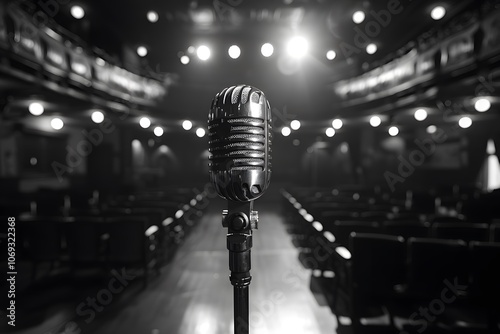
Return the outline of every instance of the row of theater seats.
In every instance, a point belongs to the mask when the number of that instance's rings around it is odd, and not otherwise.
[[[52,275],[55,270],[61,271],[68,270],[76,276],[80,270],[96,269],[106,275],[111,269],[124,267],[139,270],[146,286],[150,271],[158,271],[171,258],[177,248],[202,214],[206,193],[195,193],[185,189],[173,189],[169,191],[144,191],[110,195],[101,200],[95,192],[84,195],[73,196],[64,192],[53,191],[42,193],[45,197],[34,194],[30,199],[25,198],[18,203],[18,207],[27,207],[22,202],[28,200],[30,211],[13,213],[14,210],[2,209],[2,215],[8,214],[16,217],[16,245],[17,261],[24,261],[33,265],[32,280]],[[84,198],[79,202],[75,200],[79,196]],[[39,213],[37,208],[43,208]]]
[[[387,198],[369,190],[328,190],[295,189],[290,191],[282,191],[286,221],[294,243],[300,250],[299,258],[306,268],[313,269],[310,288],[325,297],[339,321],[338,333],[347,330],[357,333],[456,333],[496,333],[500,331],[500,223],[489,219],[473,222],[457,212],[456,208],[439,208],[434,211],[421,210],[406,198]]]

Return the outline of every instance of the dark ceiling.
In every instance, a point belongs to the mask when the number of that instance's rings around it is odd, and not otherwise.
[[[98,47],[119,58],[124,65],[149,68],[155,71],[175,74],[176,82],[162,104],[154,112],[166,120],[189,119],[205,121],[210,101],[216,92],[229,85],[245,83],[259,87],[265,92],[274,107],[305,120],[321,120],[335,116],[335,100],[329,84],[339,80],[354,76],[383,63],[412,44],[422,34],[444,24],[458,12],[473,10],[478,1],[396,0],[355,1],[349,0],[225,0],[173,1],[143,0],[139,1],[101,0],[57,1],[37,1],[39,7],[50,2],[53,6],[43,8],[58,23],[90,45]],[[298,64],[290,63],[284,55],[285,44],[288,38],[297,34],[307,37],[310,45],[309,55]],[[212,56],[206,63],[192,57],[190,64],[182,65],[178,56],[188,54],[188,47],[206,44],[212,48]],[[447,9],[447,15],[440,21],[432,20],[429,13],[437,3]],[[271,58],[265,58],[260,55],[260,47],[265,41],[275,44],[275,52]],[[81,21],[70,16],[70,5],[79,4],[85,9],[86,15]],[[242,50],[241,58],[235,60],[228,58],[227,49],[232,44],[238,44]],[[353,12],[360,9],[367,13],[365,21],[357,26],[352,20]],[[145,45],[150,52],[142,60],[134,52],[138,45]],[[368,55],[363,48],[369,42],[377,43],[378,51],[373,55]],[[152,9],[160,15],[156,23],[148,22],[146,15]],[[328,49],[336,50],[337,57],[331,61],[325,58]]]

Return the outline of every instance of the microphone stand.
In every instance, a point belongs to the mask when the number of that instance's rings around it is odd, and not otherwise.
[[[251,280],[250,270],[251,264],[252,229],[257,229],[258,217],[258,213],[253,210],[253,201],[245,202],[240,202],[228,200],[228,210],[223,210],[223,218],[222,222],[223,226],[228,228],[227,239],[227,248],[229,252],[229,267],[231,272],[230,279],[234,292],[234,334],[249,334],[249,287]]]

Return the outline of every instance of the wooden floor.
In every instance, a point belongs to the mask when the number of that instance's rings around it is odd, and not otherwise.
[[[139,284],[131,284],[118,294],[113,295],[113,301],[95,313],[95,319],[90,319],[88,309],[86,314],[75,312],[79,302],[74,303],[36,328],[27,329],[22,333],[52,333],[61,332],[61,323],[66,322],[67,333],[82,333],[105,334],[113,333],[140,334],[223,334],[233,333],[232,287],[228,279],[229,272],[225,230],[221,225],[221,212],[226,203],[217,199],[212,204],[210,208],[177,252],[173,261],[164,267],[160,276],[152,277],[147,288],[142,290]],[[320,306],[309,289],[310,273],[299,264],[296,252],[279,215],[279,204],[272,205],[256,201],[260,216],[259,229],[255,231],[252,252],[252,282],[250,286],[250,330],[251,334],[285,333],[312,334],[335,333],[336,321],[328,306]],[[80,302],[87,300],[84,295],[97,297],[100,291],[95,289],[81,294]],[[74,324],[68,323],[65,319],[74,319]],[[57,331],[46,330],[58,327]]]

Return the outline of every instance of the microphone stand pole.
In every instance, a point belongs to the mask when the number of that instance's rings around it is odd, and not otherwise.
[[[253,201],[245,202],[239,202],[228,200],[228,210],[223,210],[223,226],[228,228],[227,239],[227,248],[229,252],[229,267],[231,272],[230,281],[234,288],[234,334],[249,334],[249,287],[251,280],[250,270],[251,264],[252,230],[257,228],[258,216],[257,212],[253,210]]]

